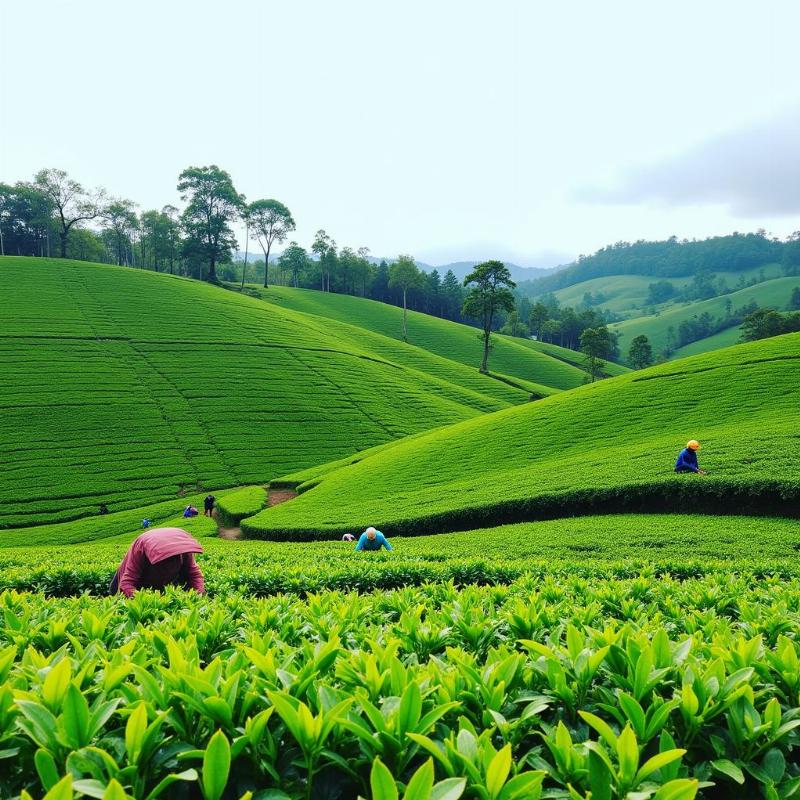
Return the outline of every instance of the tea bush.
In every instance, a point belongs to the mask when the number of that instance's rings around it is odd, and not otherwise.
[[[792,797],[799,791],[800,578],[763,580],[723,572],[693,579],[564,575],[521,578],[507,586],[457,588],[447,583],[362,594],[325,591],[300,600],[284,595],[258,600],[235,593],[209,598],[179,591],[138,593],[132,600],[83,596],[57,601],[7,590],[0,595],[4,623],[0,635],[0,792],[3,796],[96,797],[239,798],[249,791],[262,798],[385,797],[451,798],[653,798]]]

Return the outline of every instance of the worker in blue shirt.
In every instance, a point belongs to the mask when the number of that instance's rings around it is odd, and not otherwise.
[[[704,470],[699,469],[698,463],[697,452],[701,446],[697,440],[690,440],[685,447],[680,453],[675,465],[675,473],[684,473],[707,474]]]
[[[378,551],[384,546],[388,552],[392,550],[392,546],[381,532],[372,527],[368,527],[361,535],[355,549],[357,551]]]

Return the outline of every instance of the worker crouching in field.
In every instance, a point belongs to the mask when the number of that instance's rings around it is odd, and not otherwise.
[[[680,453],[676,462],[675,469],[675,473],[684,473],[707,474],[704,470],[699,469],[697,452],[701,447],[700,443],[696,440],[690,440],[685,448]]]
[[[384,547],[388,551],[392,551],[392,546],[381,532],[376,530],[374,527],[369,527],[362,533],[356,546],[356,551],[377,551]]]
[[[148,588],[162,590],[168,585],[174,585],[204,593],[204,581],[202,573],[195,561],[194,554],[203,552],[203,548],[189,533],[179,528],[157,528],[142,534],[134,540],[110,584],[111,595],[121,592],[130,598],[137,590]]]

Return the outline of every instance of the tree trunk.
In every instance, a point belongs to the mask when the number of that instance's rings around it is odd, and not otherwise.
[[[406,342],[408,341],[407,334],[407,317],[406,294],[406,289],[403,289],[403,341]]]
[[[488,366],[489,344],[491,330],[484,330],[484,341],[483,354],[481,366],[479,371],[484,374],[488,374]]]
[[[245,258],[243,268],[242,280],[241,285],[241,289],[243,290],[245,283],[248,256],[249,234],[249,226],[250,225],[246,224],[246,241]]]
[[[67,247],[68,231],[63,231],[59,233],[60,239],[60,257],[64,260],[67,256]]]
[[[270,245],[269,243],[267,247],[264,251],[265,259],[265,267],[264,288],[268,288],[269,263]]]
[[[207,280],[211,283],[217,283],[216,268],[216,256],[212,253],[210,260],[209,270],[209,274]]]

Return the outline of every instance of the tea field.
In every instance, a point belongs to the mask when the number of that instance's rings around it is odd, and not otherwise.
[[[351,465],[299,475],[301,495],[290,503],[267,510],[242,522],[247,535],[266,538],[318,538],[372,524],[388,532],[411,534],[456,530],[503,522],[604,511],[659,511],[800,514],[800,434],[796,426],[800,404],[800,335],[794,334],[697,356],[591,385],[524,406],[484,416],[381,449]],[[674,475],[673,466],[678,452],[691,437],[702,440],[701,463],[709,475]],[[347,496],[347,504],[335,500]]]
[[[586,375],[581,354],[566,348],[497,334],[494,338],[489,365],[490,370],[518,380],[530,381],[561,389],[569,389],[583,384]],[[376,332],[398,340],[402,338],[402,308],[367,299],[308,290],[282,287],[263,288],[251,286],[251,290],[272,304],[356,325],[370,332]],[[475,328],[414,311],[408,311],[408,336],[410,342],[426,350],[471,366],[480,362],[482,344]],[[606,366],[608,375],[624,374],[627,368],[611,363]]]
[[[27,798],[316,798],[506,798],[673,798],[789,798],[800,792],[800,564],[800,527],[791,518],[657,515],[587,516],[412,538],[393,537],[394,552],[355,554],[351,543],[332,540],[305,544],[217,539],[214,521],[201,517],[184,522],[206,548],[199,559],[209,594],[139,592],[131,601],[105,596],[107,584],[135,532],[65,546],[57,534],[47,546],[0,547],[0,796]]]
[[[102,501],[113,510],[131,509],[211,489],[262,483],[291,471],[341,458],[378,444],[544,396],[575,382],[557,377],[580,372],[552,357],[531,353],[530,382],[515,378],[514,385],[478,374],[478,367],[352,325],[287,309],[196,281],[127,268],[58,260],[0,257],[0,291],[6,300],[0,308],[0,457],[5,468],[0,493],[0,528],[13,528],[72,520],[94,514]]]

